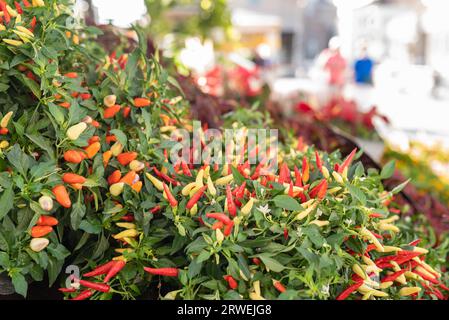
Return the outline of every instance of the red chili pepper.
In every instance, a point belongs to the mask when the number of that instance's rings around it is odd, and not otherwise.
[[[30,22],[31,31],[34,31],[35,25],[36,27],[37,20],[35,16],[32,18],[31,24]]]
[[[161,208],[158,204],[157,206],[156,206],[150,210],[150,213],[153,214],[157,213]]]
[[[199,200],[203,194],[204,192],[207,188],[207,186],[203,186],[195,193],[187,203],[186,206],[186,208],[190,210]]]
[[[290,197],[294,197],[293,186],[293,182],[290,182],[288,194]]]
[[[439,281],[433,278],[432,278],[425,274],[419,271],[415,270],[412,271],[412,272],[422,277],[423,279],[435,284],[439,284]]]
[[[0,1],[0,5],[2,12],[3,10],[3,16],[6,23],[7,24],[9,23],[11,19],[8,11],[6,5],[6,3],[2,1],[1,3]]]
[[[297,167],[295,165],[294,169],[295,175],[295,186],[301,187],[303,186],[302,177],[301,173]]]
[[[447,300],[440,290],[434,287],[430,287],[432,291],[433,294],[440,300]]]
[[[16,1],[14,1],[15,6],[17,11],[19,14],[23,14],[23,10],[20,4]]]
[[[304,155],[302,162],[302,179],[303,183],[307,183],[309,179],[310,173],[309,173],[310,171],[309,164],[307,159]]]
[[[401,212],[401,210],[399,209],[391,208],[388,210],[392,213],[396,214],[400,214]]]
[[[246,186],[246,181],[244,181],[241,186],[237,188],[237,190],[235,194],[236,198],[243,198]]]
[[[92,296],[93,295],[93,291],[92,291],[88,289],[81,292],[81,293],[72,299],[69,300],[84,300]]]
[[[191,177],[192,175],[192,174],[187,164],[183,161],[181,163],[182,170],[184,175]]]
[[[24,6],[27,7],[27,8],[31,6],[31,5],[28,0],[23,0]]]
[[[111,261],[102,265],[87,273],[83,274],[83,277],[92,277],[105,274],[110,270],[113,265],[115,265],[116,261]]]
[[[66,293],[72,293],[77,291],[77,289],[73,287],[69,288],[61,288],[57,289],[61,292]]]
[[[259,258],[255,257],[256,258],[252,258],[253,263],[257,265],[260,265],[261,264],[261,260]]]
[[[357,151],[357,148],[356,148],[352,150],[352,151],[343,162],[339,167],[337,171],[339,172],[337,173],[341,173],[346,169],[344,168],[349,168],[350,165]]]
[[[341,293],[336,299],[337,300],[345,300],[351,293],[355,291],[362,286],[364,282],[362,281],[360,281],[350,286]]]
[[[110,286],[106,284],[102,283],[98,283],[84,280],[79,280],[79,283],[83,286],[92,289],[96,291],[105,292],[105,293],[110,291]]]
[[[178,202],[172,194],[170,190],[166,184],[164,183],[163,182],[163,187],[168,200],[171,207],[176,207],[178,204]]]
[[[230,235],[232,231],[234,224],[235,223],[231,220],[229,224],[226,225],[223,233],[226,237]]]
[[[382,283],[387,282],[391,282],[395,280],[402,275],[407,271],[407,269],[403,269],[385,277],[381,280]]]
[[[237,281],[231,276],[230,275],[226,275],[223,277],[227,282],[229,287],[233,290],[237,289],[238,285]]]
[[[129,214],[127,215],[126,215],[120,218],[120,220],[128,222],[131,222],[135,220],[134,216]]]
[[[410,254],[400,257],[396,258],[395,261],[400,265],[411,260],[416,257],[417,257],[423,253],[417,252],[411,252]]]
[[[408,244],[410,246],[417,246],[421,241],[421,239],[417,239],[413,241]]]
[[[322,172],[322,161],[318,153],[318,151],[315,151],[316,164],[319,170]]]
[[[284,228],[283,234],[286,241],[288,239],[289,233],[288,228]]]
[[[103,283],[107,283],[112,278],[116,275],[125,267],[126,263],[125,261],[121,260],[117,261],[115,261],[115,263],[109,270],[106,276],[103,281]]]
[[[376,249],[377,248],[376,245],[372,244],[369,244],[366,249],[365,252],[365,254],[370,252],[371,251]]]
[[[220,221],[226,225],[230,224],[232,221],[228,216],[223,213],[206,213],[206,217],[209,218],[215,219],[219,221]]]
[[[218,229],[222,229],[224,225],[224,223],[220,221],[218,221],[214,223],[211,228],[214,230]]]
[[[309,194],[310,198],[314,198],[323,199],[327,191],[327,181],[328,180],[324,179],[322,181],[311,190]]]
[[[383,236],[374,232],[370,231],[372,235],[378,239],[383,239]]]
[[[233,198],[231,190],[229,183],[226,187],[226,198],[228,210],[229,214],[233,217],[235,217],[237,212],[237,211]]]
[[[153,166],[154,173],[160,178],[166,180],[167,182],[172,184],[176,186],[177,185],[179,184],[176,180],[168,176],[160,171],[155,167]]]
[[[442,283],[441,282],[437,285],[440,287],[444,290],[447,291],[449,291],[449,287],[448,287]]]
[[[379,213],[372,213],[368,216],[371,218],[383,218],[384,216],[383,214]]]
[[[282,184],[285,182],[288,183],[290,182],[290,172],[288,167],[286,163],[283,163],[280,169],[278,180],[279,183]]]
[[[156,268],[144,267],[144,270],[149,273],[154,275],[158,275],[172,277],[177,277],[179,273],[179,269],[175,268]]]
[[[282,293],[286,291],[286,289],[282,284],[281,282],[277,281],[276,280],[273,284],[273,285],[278,291]]]

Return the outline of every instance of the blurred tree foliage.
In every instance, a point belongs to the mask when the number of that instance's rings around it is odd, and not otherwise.
[[[145,0],[147,11],[150,17],[150,23],[149,30],[152,36],[156,38],[171,33],[176,34],[176,38],[180,40],[192,35],[199,36],[203,39],[214,37],[212,33],[221,30],[224,37],[229,34],[231,26],[231,15],[227,4],[227,0]],[[169,12],[177,16],[173,19],[166,19]]]

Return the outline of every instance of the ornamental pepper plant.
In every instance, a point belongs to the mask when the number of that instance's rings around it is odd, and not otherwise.
[[[387,191],[381,181],[393,174],[394,166],[388,165],[380,172],[365,169],[358,160],[360,151],[342,155],[338,150],[329,154],[297,142],[297,138],[286,134],[275,155],[277,167],[264,159],[254,164],[249,161],[250,155],[271,154],[260,145],[250,149],[240,134],[233,139],[242,152],[231,157],[228,163],[213,163],[206,158],[201,164],[193,164],[189,156],[184,162],[171,162],[170,154],[177,141],[172,138],[177,129],[185,129],[191,139],[199,132],[199,144],[207,145],[205,128],[196,129],[189,115],[189,108],[176,82],[160,65],[157,57],[146,58],[146,40],[138,28],[139,46],[131,53],[106,53],[94,40],[100,31],[94,28],[84,28],[72,18],[70,1],[47,1],[19,2],[22,10],[12,11],[12,1],[2,1],[3,17],[0,50],[1,151],[0,196],[0,273],[5,273],[12,279],[16,292],[26,296],[28,283],[42,280],[46,271],[51,284],[56,281],[61,284],[61,295],[72,300],[148,297],[170,299],[444,299],[448,296],[447,275],[443,272],[445,247],[434,250],[424,238],[421,244],[411,223],[403,219],[392,198],[406,183]],[[258,114],[247,123],[230,121],[240,117],[229,115],[230,126],[244,133],[252,126],[266,129],[270,120]]]

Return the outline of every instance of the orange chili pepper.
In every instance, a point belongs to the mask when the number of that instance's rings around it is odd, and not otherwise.
[[[120,170],[115,170],[107,179],[108,183],[111,185],[116,183],[120,181],[121,177],[121,173]]]
[[[146,107],[150,105],[152,101],[146,98],[141,98],[137,97],[139,98],[134,98],[134,106],[137,107]]]
[[[101,146],[100,142],[95,142],[89,145],[89,146],[85,148],[85,153],[86,151],[87,158],[92,159],[99,151],[101,147]]]
[[[86,180],[86,178],[80,175],[72,173],[64,173],[62,177],[62,179],[65,183],[74,184],[78,183],[79,184],[83,184]]]
[[[33,226],[31,230],[31,236],[34,238],[39,238],[44,236],[52,232],[53,230],[54,229],[50,226]]]
[[[68,193],[64,185],[56,185],[52,190],[52,191],[56,198],[56,201],[62,206],[66,208],[70,208],[71,206],[71,201]]]
[[[121,165],[125,166],[129,164],[129,163],[137,158],[137,152],[126,152],[119,154],[117,157],[117,159]]]

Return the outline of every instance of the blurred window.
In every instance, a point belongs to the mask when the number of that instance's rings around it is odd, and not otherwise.
[[[282,32],[281,36],[282,46],[282,59],[281,63],[288,64],[292,63],[293,52],[294,34],[294,33],[289,31],[287,32]]]

